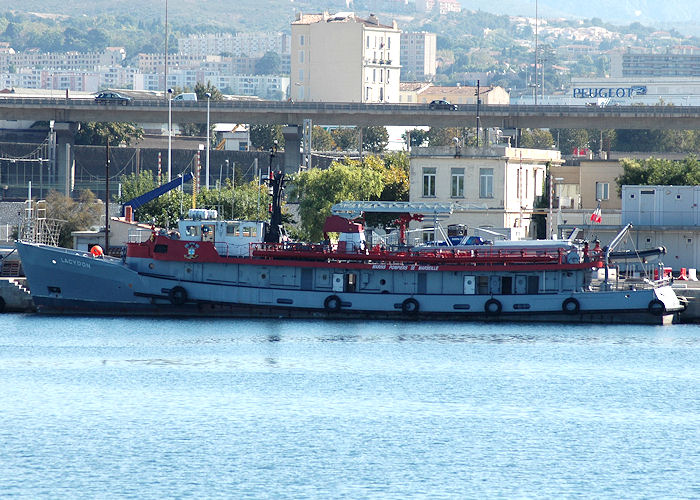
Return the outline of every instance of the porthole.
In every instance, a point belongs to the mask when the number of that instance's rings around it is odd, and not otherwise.
[[[149,266],[148,264],[149,269],[152,269],[150,270],[154,269],[154,265],[153,263],[149,263]]]
[[[386,284],[386,280],[384,279],[380,279],[379,283],[381,284],[379,285],[383,285],[382,286]]]
[[[266,280],[266,274],[264,273],[262,273],[260,277],[260,278],[264,280],[265,278]]]

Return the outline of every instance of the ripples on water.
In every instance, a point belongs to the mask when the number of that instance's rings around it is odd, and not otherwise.
[[[84,497],[355,498],[700,498],[700,329],[696,326],[649,327],[504,324],[63,318],[23,315],[0,315],[0,496],[34,498]]]

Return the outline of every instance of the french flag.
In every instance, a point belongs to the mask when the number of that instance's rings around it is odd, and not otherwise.
[[[600,207],[600,203],[599,202],[597,207],[591,215],[590,217],[590,221],[596,223],[601,223],[602,221],[602,212]]]

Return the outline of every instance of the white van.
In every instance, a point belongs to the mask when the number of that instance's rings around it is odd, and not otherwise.
[[[196,93],[182,93],[178,95],[172,100],[177,101],[197,101],[197,97]]]

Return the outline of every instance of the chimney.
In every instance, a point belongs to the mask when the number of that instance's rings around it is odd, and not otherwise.
[[[370,14],[368,20],[369,23],[376,25],[380,24],[379,23],[378,19],[375,14],[371,13]]]

